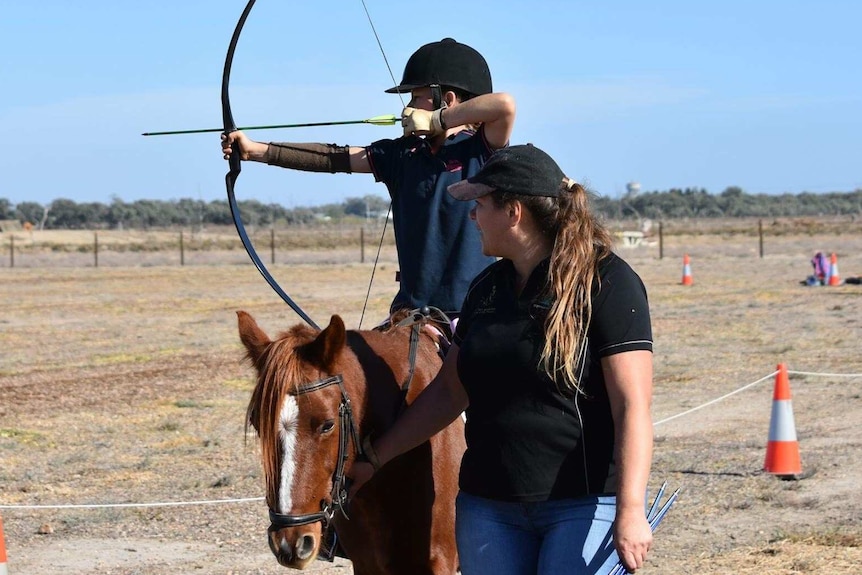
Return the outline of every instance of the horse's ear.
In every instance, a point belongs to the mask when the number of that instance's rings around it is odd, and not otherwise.
[[[335,314],[331,316],[329,325],[322,331],[318,335],[313,341],[303,346],[304,356],[307,360],[319,366],[322,370],[332,372],[335,365],[346,342],[346,331],[344,323],[342,319],[339,315]]]
[[[237,311],[239,335],[242,342],[246,348],[252,361],[257,362],[260,357],[271,342],[269,338],[258,325],[251,315],[244,311]]]

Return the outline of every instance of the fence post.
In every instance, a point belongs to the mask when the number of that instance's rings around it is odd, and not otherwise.
[[[10,267],[14,269],[14,234],[10,234]]]
[[[98,233],[94,231],[94,267],[98,268],[99,267],[98,260],[99,244],[98,246]]]
[[[181,229],[179,238],[180,252],[180,263],[181,267],[184,266],[184,233]]]
[[[271,254],[271,264],[274,265],[275,263],[275,240],[274,227],[271,227],[271,236],[270,240]]]
[[[764,250],[763,227],[763,223],[761,218],[758,222],[759,246],[759,252],[761,260],[764,256]]]
[[[364,255],[365,240],[364,239],[364,226],[360,228],[360,263],[364,263],[365,260]]]
[[[663,223],[659,221],[659,260],[663,259]]]

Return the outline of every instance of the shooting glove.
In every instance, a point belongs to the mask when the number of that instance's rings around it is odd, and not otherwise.
[[[402,125],[405,136],[413,134],[418,135],[427,135],[434,136],[446,133],[447,127],[442,117],[442,114],[445,107],[432,111],[434,112],[409,107],[405,107],[402,113]]]

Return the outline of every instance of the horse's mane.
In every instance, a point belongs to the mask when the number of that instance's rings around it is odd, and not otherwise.
[[[313,339],[317,333],[306,325],[298,325],[285,332],[280,333],[269,345],[266,351],[260,358],[257,365],[259,376],[247,407],[246,418],[246,433],[250,424],[256,428],[260,441],[265,480],[268,487],[274,486],[278,480],[279,454],[279,419],[286,395],[303,381],[303,363],[301,354],[296,350]]]

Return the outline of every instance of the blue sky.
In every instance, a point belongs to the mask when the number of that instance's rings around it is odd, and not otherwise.
[[[519,106],[512,143],[533,142],[553,154],[566,172],[604,195],[619,197],[628,181],[638,181],[644,191],[695,186],[717,193],[734,184],[752,193],[849,191],[862,186],[862,34],[862,3],[852,0],[691,2],[665,0],[604,2],[483,0],[444,4],[365,0],[397,80],[408,57],[419,45],[451,36],[480,50],[489,62],[496,90],[512,93]],[[23,2],[2,1],[0,125],[4,127],[0,165],[3,175],[0,196],[14,203],[68,198],[78,202],[149,199],[222,199],[226,164],[220,157],[218,134],[144,138],[144,131],[219,127],[222,121],[219,94],[225,51],[245,0],[152,0],[134,3],[102,0]],[[382,92],[393,84],[359,0],[324,2],[258,0],[240,39],[231,77],[231,103],[238,125],[350,120],[401,112],[399,97]],[[295,207],[342,201],[345,197],[387,193],[370,175],[305,174],[247,162],[237,185],[237,196]],[[341,126],[250,133],[255,139],[364,145],[376,139],[399,136],[400,127]]]

